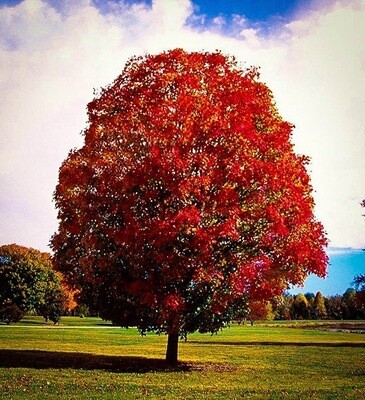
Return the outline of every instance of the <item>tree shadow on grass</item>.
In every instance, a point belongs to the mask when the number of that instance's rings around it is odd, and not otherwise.
[[[186,363],[180,363],[176,366],[170,366],[162,359],[152,359],[141,357],[126,357],[120,356],[98,355],[85,353],[65,352],[60,352],[36,350],[14,350],[0,349],[0,367],[11,368],[26,368],[45,369],[50,368],[63,369],[105,370],[114,372],[143,373],[155,371],[163,372],[184,371],[191,369]]]
[[[265,341],[236,341],[238,342],[229,341],[225,342],[221,341],[189,341],[189,343],[200,345],[212,345],[235,346],[286,346],[309,347],[365,347],[365,342],[303,342],[287,342]]]

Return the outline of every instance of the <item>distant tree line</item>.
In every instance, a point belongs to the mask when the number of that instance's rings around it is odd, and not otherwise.
[[[274,299],[273,304],[273,310],[275,315],[275,319],[363,319],[365,316],[365,309],[363,293],[357,291],[353,288],[348,288],[343,295],[339,295],[324,297],[320,291],[315,295],[311,293],[292,295],[287,294]]]
[[[251,302],[248,312],[244,317],[252,323],[256,320],[308,320],[335,319],[335,320],[348,319],[354,320],[359,319],[365,319],[365,275],[361,274],[354,278],[354,288],[349,288],[341,295],[330,296],[324,297],[321,292],[313,293],[300,293],[296,295],[285,293],[283,295],[274,297],[270,302]]]

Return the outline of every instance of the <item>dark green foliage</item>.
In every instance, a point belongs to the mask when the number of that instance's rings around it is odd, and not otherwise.
[[[63,304],[65,295],[62,288],[60,275],[53,270],[50,255],[33,249],[14,244],[10,245],[5,245],[0,247],[0,320],[7,323],[18,322],[28,311],[36,312],[55,323],[58,322],[63,310]]]
[[[357,310],[356,303],[356,290],[352,288],[348,288],[344,294],[343,297],[343,315],[344,319],[356,319]]]
[[[304,295],[300,293],[295,297],[293,305],[294,314],[294,318],[297,319],[308,319],[309,315],[309,304],[307,299]]]
[[[25,314],[22,310],[20,310],[18,306],[10,302],[7,302],[0,307],[0,321],[2,321],[9,325],[13,323],[17,322],[21,320]]]

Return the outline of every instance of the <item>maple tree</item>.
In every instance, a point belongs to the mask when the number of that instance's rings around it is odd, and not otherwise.
[[[274,319],[274,314],[272,308],[272,306],[270,302],[266,300],[254,300],[248,302],[248,311],[245,316],[250,322],[252,327],[253,326],[255,321],[260,320],[270,320]]]
[[[158,54],[130,59],[121,75],[112,84],[100,91],[88,107],[89,126],[84,130],[85,142],[82,148],[73,150],[61,166],[55,199],[59,214],[59,229],[52,239],[56,266],[79,293],[80,300],[98,310],[102,317],[122,326],[137,326],[141,332],[154,331],[168,334],[166,358],[169,363],[177,362],[178,338],[194,331],[215,332],[246,308],[248,300],[262,300],[280,294],[291,284],[301,284],[309,273],[325,276],[327,260],[324,250],[326,240],[322,225],[314,219],[310,180],[306,168],[308,158],[294,153],[291,137],[292,126],[279,115],[268,87],[260,81],[257,69],[240,67],[233,57],[227,57],[220,53],[191,53],[177,49]]]

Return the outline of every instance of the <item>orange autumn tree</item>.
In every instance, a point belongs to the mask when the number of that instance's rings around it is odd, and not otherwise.
[[[172,364],[177,362],[178,338],[195,331],[216,332],[245,308],[249,299],[268,299],[283,292],[291,284],[301,284],[309,273],[325,276],[327,260],[324,250],[326,242],[322,226],[313,216],[312,190],[306,168],[309,158],[294,154],[291,138],[292,125],[282,119],[275,106],[270,90],[261,82],[256,68],[242,69],[235,60],[220,53],[190,53],[177,49],[157,55],[131,58],[120,76],[88,105],[89,124],[85,131],[85,143],[81,149],[71,151],[61,168],[55,198],[59,214],[59,229],[52,239],[55,263],[71,285],[80,291],[79,298],[98,311],[102,317],[122,326],[137,326],[142,333],[149,331],[168,334],[166,360]]]
[[[65,284],[67,283],[62,282],[62,290],[64,294],[62,305],[64,311],[68,313],[72,313],[76,308],[78,305],[76,298],[78,294],[78,290],[70,289],[69,285]]]

